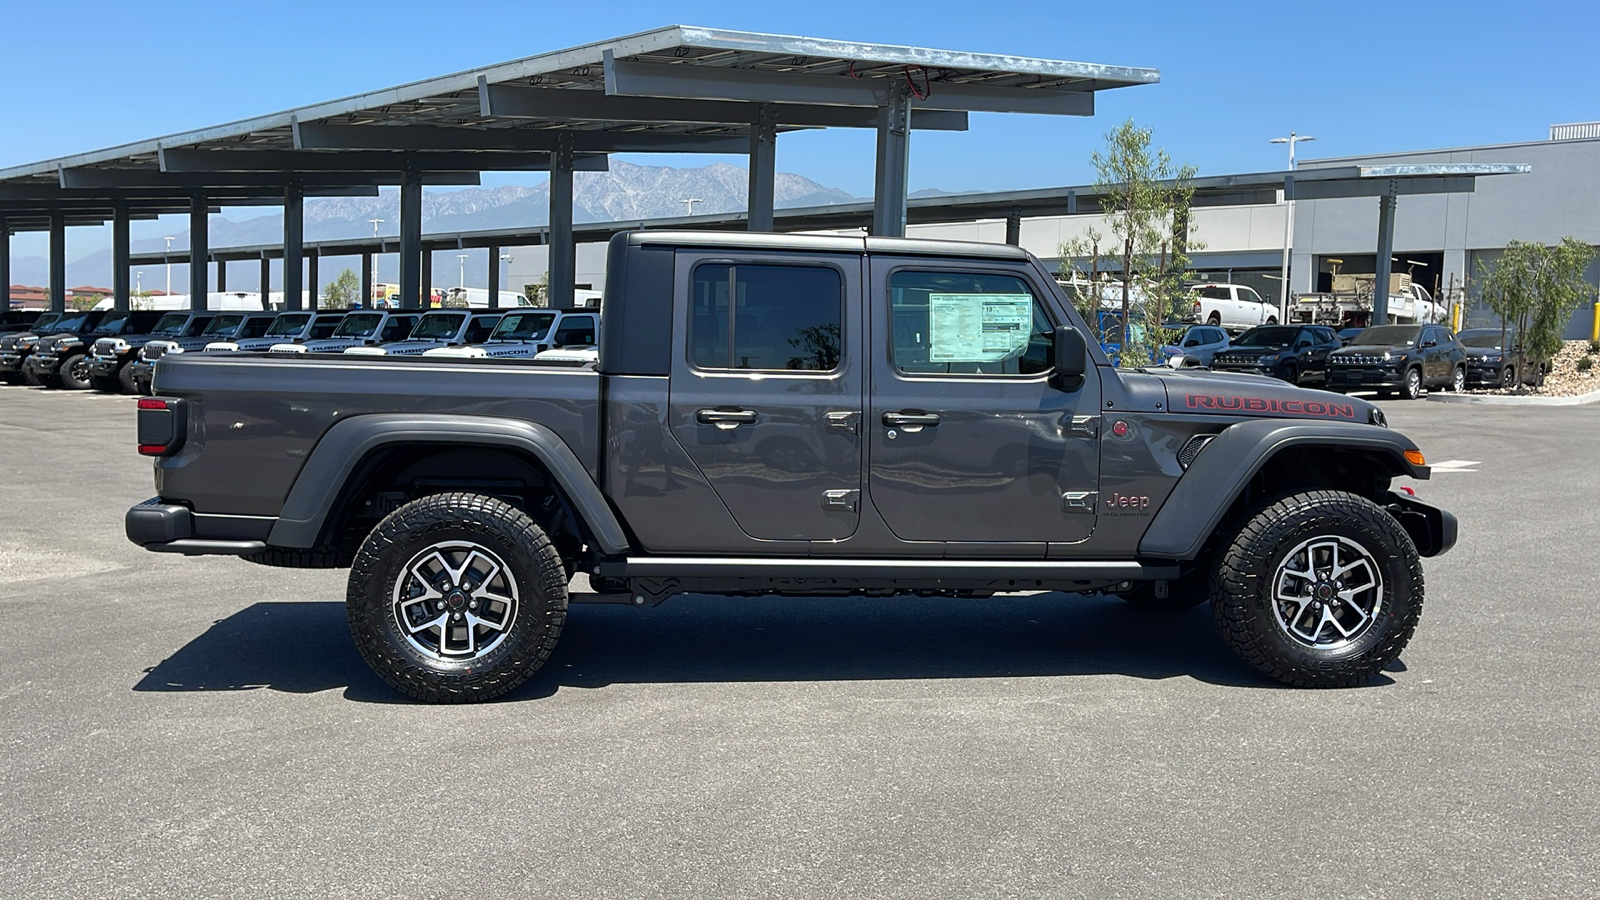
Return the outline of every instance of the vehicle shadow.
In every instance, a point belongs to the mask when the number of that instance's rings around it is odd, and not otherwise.
[[[617,683],[655,683],[870,680],[1106,675],[1151,679],[1187,677],[1222,686],[1278,688],[1237,659],[1222,642],[1205,606],[1173,614],[1140,610],[1115,599],[1043,594],[975,600],[900,597],[883,599],[679,597],[655,609],[575,604],[553,657],[529,683],[506,697],[514,701],[548,697],[563,688],[598,688]],[[349,637],[342,603],[335,602],[257,603],[221,621],[150,669],[134,687],[135,691],[222,691],[267,688],[294,694],[344,688],[346,698],[361,702],[405,702],[366,668]],[[1393,683],[1385,675],[1373,684]]]

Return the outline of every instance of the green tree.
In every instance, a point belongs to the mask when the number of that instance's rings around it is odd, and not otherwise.
[[[1069,273],[1081,310],[1096,331],[1099,311],[1104,300],[1120,301],[1122,327],[1120,361],[1125,368],[1147,365],[1159,347],[1175,339],[1175,332],[1164,324],[1182,314],[1187,297],[1186,281],[1190,252],[1202,246],[1193,239],[1194,228],[1190,213],[1196,169],[1190,165],[1174,166],[1166,150],[1152,147],[1152,129],[1137,126],[1130,118],[1106,135],[1106,148],[1092,155],[1107,233],[1091,227],[1085,236],[1062,245],[1061,256],[1077,268]]]
[[[1502,321],[1502,347],[1517,353],[1516,372],[1524,372],[1529,358],[1542,365],[1560,351],[1563,332],[1574,310],[1594,297],[1596,288],[1583,280],[1584,271],[1596,255],[1594,248],[1574,238],[1565,237],[1555,247],[1520,241],[1511,241],[1500,258],[1491,266],[1480,265],[1481,288],[1484,300]],[[1516,391],[1524,389],[1519,377]]]
[[[353,269],[345,268],[323,291],[320,306],[329,309],[346,309],[358,303],[361,286],[360,277]]]
[[[549,302],[549,273],[542,273],[537,282],[524,285],[524,295],[533,307],[547,307]]]

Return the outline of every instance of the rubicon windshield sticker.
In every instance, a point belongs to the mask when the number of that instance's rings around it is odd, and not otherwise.
[[[1186,398],[1187,408],[1192,409],[1250,413],[1267,413],[1280,415],[1337,418],[1358,420],[1355,407],[1350,404],[1318,401],[1220,395],[1188,394]]]
[[[1025,294],[957,294],[935,293],[929,295],[929,359],[933,362],[996,362],[1019,356],[1027,347],[1032,321],[1032,296]]]

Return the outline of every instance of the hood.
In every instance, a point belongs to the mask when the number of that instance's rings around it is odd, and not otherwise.
[[[307,352],[339,352],[347,348],[364,345],[365,340],[361,338],[329,338],[304,342],[298,345],[305,347]],[[294,343],[291,339],[276,342],[285,344]]]
[[[382,355],[418,355],[427,350],[448,346],[448,342],[444,340],[419,339],[415,340],[399,341],[381,345]]]
[[[1357,355],[1380,356],[1386,353],[1397,355],[1416,349],[1404,346],[1350,344],[1333,351],[1331,355],[1353,356]]]
[[[1202,369],[1178,369],[1174,370],[1155,370],[1167,387],[1169,409],[1175,413],[1191,413],[1262,417],[1327,419],[1368,424],[1384,424],[1383,414],[1375,404],[1354,397],[1294,386],[1278,380],[1255,375],[1234,375]]]
[[[1220,360],[1227,358],[1241,358],[1256,359],[1267,356],[1274,356],[1289,352],[1289,347],[1257,347],[1233,345],[1216,351],[1214,358]]]
[[[1514,356],[1516,351],[1506,351],[1496,348],[1462,346],[1465,353],[1469,358],[1479,358],[1509,356]]]

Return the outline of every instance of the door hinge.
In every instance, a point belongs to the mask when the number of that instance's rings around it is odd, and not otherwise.
[[[853,512],[857,510],[859,494],[859,489],[824,490],[822,504],[824,509]]]
[[[1071,513],[1095,513],[1099,493],[1095,491],[1070,491],[1062,493],[1063,511]]]
[[[853,434],[857,434],[860,417],[860,413],[853,411],[833,411],[826,414],[826,425],[828,429],[844,431]]]

